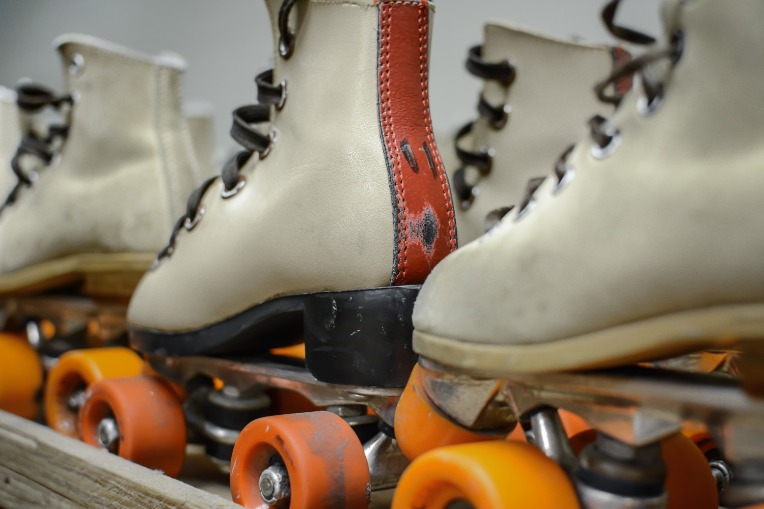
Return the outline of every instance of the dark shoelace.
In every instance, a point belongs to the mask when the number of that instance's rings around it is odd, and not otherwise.
[[[604,80],[595,86],[595,92],[599,100],[605,103],[618,106],[623,98],[621,94],[608,94],[608,90],[626,77],[638,75],[645,95],[645,106],[647,113],[652,111],[663,101],[664,85],[654,79],[645,71],[651,64],[660,60],[668,59],[673,66],[681,59],[684,47],[684,40],[682,32],[677,30],[672,35],[667,47],[648,52],[619,66]],[[596,115],[589,120],[590,135],[594,142],[598,157],[605,157],[614,150],[620,140],[620,133],[617,128],[613,127],[606,118],[600,115]],[[602,18],[610,33],[618,39],[638,45],[649,45],[655,43],[655,38],[629,28],[616,25],[614,20],[618,7],[622,0],[611,0],[602,11]],[[573,170],[566,162],[576,145],[569,145],[559,157],[554,166],[554,173],[557,179],[557,189],[561,188],[572,178]],[[532,179],[526,189],[524,197],[519,207],[518,217],[522,216],[531,203],[534,195],[541,183],[538,179]],[[500,220],[512,207],[501,209],[506,212],[495,220]]]
[[[287,96],[286,80],[273,85],[273,68],[256,75],[255,81],[258,91],[257,95],[258,103],[237,108],[232,114],[233,120],[230,134],[233,139],[244,148],[230,159],[224,166],[219,177],[208,178],[191,193],[187,201],[185,212],[174,225],[167,245],[157,254],[157,262],[171,255],[175,248],[178,233],[183,229],[192,230],[201,219],[205,210],[200,206],[205,193],[218,178],[223,182],[221,197],[225,199],[232,197],[246,184],[246,178],[239,172],[256,152],[260,159],[266,158],[272,148],[274,140],[273,130],[264,135],[257,127],[270,121],[270,107],[274,106],[277,110],[281,110],[285,104]],[[289,26],[289,16],[297,0],[284,0],[280,8],[278,22],[279,32],[279,54],[287,60],[292,54],[296,40],[295,33]]]
[[[466,210],[470,207],[476,196],[475,189],[476,185],[469,184],[466,179],[466,167],[475,167],[482,178],[489,175],[492,169],[493,157],[493,150],[489,147],[483,147],[478,152],[465,150],[460,147],[461,141],[473,131],[474,121],[470,121],[459,129],[455,137],[455,152],[462,166],[454,173],[452,184],[456,196],[462,209]],[[516,77],[516,68],[507,60],[496,62],[490,62],[483,59],[481,46],[475,46],[469,49],[467,60],[465,64],[468,71],[473,75],[486,81],[494,81],[508,88],[512,85]],[[493,106],[480,94],[477,109],[480,116],[485,119],[490,127],[495,130],[501,129],[507,124],[511,110],[508,104]]]
[[[56,142],[65,140],[68,135],[69,129],[67,125],[59,124],[52,124],[47,127],[47,132],[43,137],[31,129],[23,134],[18,147],[11,161],[11,168],[17,180],[14,186],[0,208],[0,214],[8,207],[15,202],[22,188],[31,187],[36,179],[36,170],[32,171],[24,168],[21,160],[29,156],[37,160],[41,167],[50,164],[55,155],[53,146]],[[46,108],[51,107],[59,111],[69,107],[74,103],[71,95],[56,95],[46,87],[38,84],[23,84],[16,88],[17,97],[16,106],[23,112],[29,114],[39,112]]]

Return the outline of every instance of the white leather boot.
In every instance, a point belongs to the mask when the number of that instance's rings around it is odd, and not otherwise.
[[[19,177],[18,188],[12,200],[0,212],[0,295],[17,294],[84,280],[89,293],[129,294],[140,276],[151,264],[156,250],[162,246],[177,214],[182,210],[185,197],[199,179],[199,170],[192,150],[188,128],[182,115],[180,90],[184,64],[178,56],[148,57],[88,36],[68,35],[58,39],[56,43],[64,68],[69,97],[55,99],[55,104],[68,110],[67,127],[58,131],[44,144],[37,143],[28,151],[49,160],[49,164]]]
[[[16,95],[13,90],[0,86],[0,205],[10,192],[14,184],[15,179],[11,167],[11,161],[17,149],[20,137],[20,121],[18,111],[16,104]]]
[[[659,45],[611,76],[607,84],[633,70],[640,78],[610,121],[599,118],[592,122],[592,136],[584,137],[524,204],[507,215],[493,231],[444,260],[424,285],[414,311],[414,348],[423,356],[467,371],[498,374],[592,368],[663,357],[712,346],[723,347],[737,340],[764,339],[764,233],[761,223],[764,191],[764,36],[758,21],[764,18],[764,3],[758,0],[686,0],[665,4],[666,37]]]
[[[595,112],[609,113],[613,109],[598,101],[593,90],[595,82],[610,71],[615,63],[628,56],[621,48],[556,39],[506,24],[490,23],[484,27],[484,44],[470,49],[466,65],[469,72],[485,81],[478,103],[479,118],[458,130],[454,146],[460,165],[449,167],[456,205],[459,242],[462,246],[482,235],[489,225],[485,219],[493,210],[519,203],[528,180],[545,175],[558,153],[581,135],[583,121]]]
[[[419,285],[442,258],[456,247],[455,222],[447,178],[432,134],[428,95],[428,51],[431,4],[398,0],[342,2],[266,0],[274,32],[275,70],[258,76],[260,105],[237,109],[232,134],[248,149],[224,168],[222,179],[210,181],[192,196],[187,213],[155,268],[145,276],[132,299],[129,311],[132,345],[143,351],[171,355],[265,350],[281,343],[299,341],[305,332],[307,364],[318,378],[361,384],[404,385],[415,356],[410,349],[410,311]],[[253,123],[267,119],[269,104],[272,123],[269,130],[257,131]]]

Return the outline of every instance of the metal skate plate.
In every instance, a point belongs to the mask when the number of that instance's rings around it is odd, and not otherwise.
[[[148,356],[148,361],[157,372],[173,381],[183,384],[200,375],[211,378],[218,378],[225,384],[244,391],[256,386],[290,390],[300,394],[316,406],[323,407],[338,405],[365,405],[372,409],[385,423],[392,426],[396,406],[402,390],[398,389],[366,387],[332,384],[318,381],[303,367],[278,362],[272,357],[230,359],[215,357],[170,357]]]
[[[99,301],[73,294],[59,294],[61,295],[9,297],[2,301],[2,313],[5,322],[15,321],[21,324],[31,321],[47,320],[55,327],[55,337],[64,338],[83,333],[89,343],[82,346],[102,346],[126,335],[126,304],[110,301]],[[4,327],[5,323],[0,324]]]
[[[420,362],[426,373],[428,395],[439,408],[448,410],[447,414],[458,422],[470,426],[484,418],[484,413],[495,413],[490,404],[508,406],[514,416],[521,417],[542,406],[563,408],[579,415],[589,421],[593,427],[630,445],[640,446],[655,442],[678,431],[686,419],[704,423],[722,448],[727,459],[738,464],[764,459],[764,441],[760,439],[764,426],[764,401],[748,395],[738,380],[713,375],[670,371],[656,368],[634,367],[596,372],[521,375],[500,381],[501,386],[497,392],[493,381],[485,380],[472,386],[461,384],[459,389],[430,392],[435,378],[441,385],[460,384],[465,375],[455,375],[432,361]],[[488,394],[496,394],[478,410],[473,406],[460,407],[454,403],[454,394],[461,400],[470,398],[470,392],[474,392],[473,401],[485,401]]]

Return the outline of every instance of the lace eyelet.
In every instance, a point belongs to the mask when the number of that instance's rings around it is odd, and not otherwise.
[[[226,189],[224,185],[221,191],[221,198],[226,199],[230,198],[236,195],[246,184],[246,179],[243,175],[239,175],[236,185],[230,189]]]
[[[684,31],[680,29],[672,31],[671,38],[671,44],[674,49],[673,53],[671,57],[672,64],[675,65],[680,61],[684,53],[685,45]]]
[[[61,154],[60,152],[56,152],[51,159],[50,163],[48,165],[49,167],[54,168],[59,166],[61,162],[62,158]]]
[[[281,111],[286,103],[287,97],[287,83],[286,78],[280,82],[281,92],[281,97],[279,101],[275,106],[276,110]]]
[[[479,153],[480,153],[486,156],[486,162],[484,166],[478,168],[480,175],[484,177],[489,175],[491,173],[493,165],[493,161],[495,156],[495,150],[492,148],[487,146],[483,146],[479,148]]]
[[[261,160],[265,159],[270,153],[277,139],[277,135],[274,129],[272,129],[269,134],[269,142],[266,148],[262,152],[258,152],[260,161]]]
[[[294,49],[295,33],[290,29],[286,29],[288,30],[282,32],[279,42],[279,54],[282,58],[287,59],[291,56]]]
[[[29,183],[28,186],[30,187],[36,183],[39,179],[40,177],[38,171],[33,169],[31,169],[26,172],[26,177]]]
[[[459,200],[459,205],[462,210],[465,211],[469,210],[480,193],[480,188],[476,186],[471,188],[470,193],[466,199]]]
[[[74,53],[71,58],[70,63],[68,67],[68,71],[71,76],[78,76],[83,73],[85,64],[85,60],[82,54],[78,53]]]
[[[603,159],[611,155],[621,143],[622,139],[620,131],[616,129],[612,129],[612,131],[608,132],[609,139],[608,143],[603,146],[601,146],[595,142],[591,148],[591,155],[596,159]]]
[[[183,225],[187,231],[192,231],[199,223],[203,217],[205,212],[205,207],[202,207],[196,211],[193,218],[186,218]]]
[[[536,206],[536,198],[531,198],[522,208],[518,210],[517,214],[512,220],[517,223],[530,213]]]
[[[557,181],[552,189],[552,194],[555,195],[557,194],[570,184],[570,183],[574,178],[576,173],[575,168],[571,165],[565,165],[565,171],[561,179]]]
[[[651,99],[644,95],[637,98],[636,107],[641,116],[645,117],[653,114],[664,104],[664,94],[662,90],[655,96]]]
[[[497,119],[489,121],[489,125],[495,130],[499,130],[506,126],[510,116],[511,112],[511,106],[507,104],[504,104],[500,107],[501,111],[501,116]]]

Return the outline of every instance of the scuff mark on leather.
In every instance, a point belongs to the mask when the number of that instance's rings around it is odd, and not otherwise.
[[[419,167],[415,155],[411,146],[407,139],[404,139],[400,144],[401,151],[404,157],[414,172],[415,173],[419,173]]]
[[[414,215],[408,222],[409,241],[413,243],[421,246],[423,250],[428,256],[432,256],[440,227],[439,221],[437,215],[431,206],[427,205],[425,209],[420,214]]]

